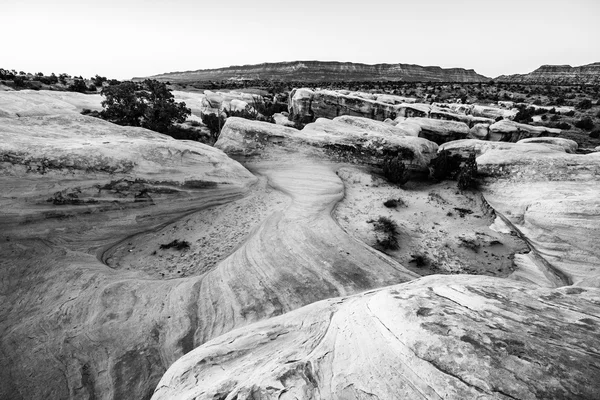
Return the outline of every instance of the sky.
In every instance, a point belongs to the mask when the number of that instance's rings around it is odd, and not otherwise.
[[[356,62],[369,64],[400,63],[472,69],[491,78],[503,74],[528,73],[545,64],[568,64],[574,66],[600,62],[600,0],[303,0],[299,1],[245,0],[0,0],[0,67],[28,72],[59,73],[88,77],[98,74],[109,78],[126,79],[163,73],[269,62],[308,60]]]

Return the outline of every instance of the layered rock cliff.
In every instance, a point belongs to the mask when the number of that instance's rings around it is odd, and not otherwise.
[[[518,83],[556,84],[600,84],[600,62],[590,64],[581,66],[573,67],[569,65],[544,65],[532,72],[527,74],[503,75],[496,78],[497,81],[505,82]]]
[[[153,79],[176,81],[198,81],[236,79],[275,79],[287,81],[307,81],[311,82],[332,81],[420,81],[465,82],[485,82],[490,79],[477,73],[472,69],[454,68],[445,69],[437,66],[423,66],[407,64],[380,64],[370,65],[358,63],[344,62],[295,61],[293,62],[267,63],[254,65],[232,66],[224,68],[166,73],[152,76]]]

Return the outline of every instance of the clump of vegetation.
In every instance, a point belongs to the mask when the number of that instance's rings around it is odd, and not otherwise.
[[[592,108],[592,103],[590,99],[584,99],[578,103],[576,107],[577,108],[581,110],[587,110],[591,108]]]
[[[571,125],[565,122],[560,122],[555,125],[556,128],[563,130],[567,130],[571,129]]]
[[[591,118],[587,117],[584,118],[576,122],[575,125],[578,128],[585,130],[592,130],[595,126]]]
[[[374,229],[377,234],[377,245],[386,250],[397,250],[399,247],[397,236],[399,232],[397,224],[389,218],[384,216],[380,216],[376,221],[369,221],[374,224]]]
[[[449,179],[454,179],[459,171],[461,160],[460,155],[453,155],[449,150],[444,150],[439,152],[437,157],[431,161],[430,166],[431,171],[431,175],[434,179],[439,180]]]
[[[429,262],[429,260],[427,256],[423,254],[415,254],[410,256],[413,258],[409,261],[415,263],[417,267],[422,267],[426,266]]]
[[[405,207],[408,205],[400,198],[396,199],[389,199],[383,203],[385,207],[390,208]]]
[[[590,138],[594,138],[595,139],[600,138],[600,130],[596,130],[592,132],[590,132],[589,136]]]
[[[129,81],[103,88],[101,94],[106,98],[101,102],[104,109],[101,113],[102,118],[121,125],[138,126],[162,133],[167,133],[174,123],[183,123],[191,111],[184,102],[175,102],[174,97],[166,84],[155,80],[146,79],[143,83],[138,83]]]
[[[383,162],[382,167],[382,171],[384,176],[388,182],[402,185],[409,181],[410,176],[402,159],[399,155],[394,157],[386,157]]]
[[[208,128],[212,138],[215,142],[217,140],[220,134],[222,128],[226,120],[225,116],[218,116],[212,113],[208,113],[206,114],[202,114],[201,118],[204,125]]]
[[[461,190],[465,190],[471,188],[477,187],[477,165],[476,160],[475,153],[471,153],[469,158],[461,168],[458,177],[458,188]]]
[[[162,244],[160,245],[160,249],[168,249],[173,248],[177,250],[181,250],[188,249],[190,248],[190,244],[188,241],[175,239],[171,242],[167,244]]]

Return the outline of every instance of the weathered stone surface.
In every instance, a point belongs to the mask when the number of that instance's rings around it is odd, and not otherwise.
[[[485,177],[484,196],[497,213],[528,241],[532,250],[529,261],[521,263],[518,267],[524,267],[529,271],[517,271],[515,276],[548,286],[578,285],[600,287],[600,248],[596,245],[600,240],[600,230],[598,222],[600,208],[600,152],[583,155],[566,153],[567,147],[545,143],[506,143],[465,140],[445,144],[439,148],[464,155],[474,151],[477,155],[478,172]]]
[[[489,132],[489,124],[482,123],[478,123],[473,126],[469,131],[468,137],[472,139],[476,139],[485,140],[488,138]]]
[[[551,128],[540,126],[534,126],[523,124],[508,120],[502,120],[495,123],[489,127],[490,134],[489,135],[489,140],[493,141],[518,142],[519,140],[533,137],[546,136],[555,136],[560,135],[561,131],[560,129]]]
[[[500,117],[506,119],[513,119],[519,111],[515,109],[506,110],[505,109],[487,106],[472,105],[470,114],[476,117],[482,117],[486,118],[495,119]]]
[[[499,76],[496,80],[503,82],[510,82],[529,83],[563,85],[583,84],[592,85],[600,83],[600,63],[596,62],[591,64],[574,67],[567,65],[544,65],[532,72],[527,74],[507,75]]]
[[[489,125],[495,122],[493,119],[481,117],[476,117],[471,115],[459,114],[445,111],[444,109],[434,109],[429,113],[429,117],[435,119],[463,122],[472,128],[475,124],[485,124]]]
[[[569,139],[554,137],[538,137],[534,138],[528,138],[520,140],[516,143],[542,143],[556,146],[563,149],[568,153],[575,153],[578,148],[578,144],[574,141]]]
[[[401,127],[397,127],[384,122],[374,120],[362,117],[346,116],[341,116],[333,119],[333,121],[343,123],[357,128],[362,129],[366,132],[376,132],[389,135],[412,136],[411,133],[404,130]]]
[[[274,143],[294,147],[292,143],[303,144],[333,152],[347,161],[379,165],[387,155],[403,154],[409,169],[420,172],[427,172],[430,161],[437,154],[437,145],[425,139],[408,136],[400,136],[401,130],[383,123],[350,117],[346,117],[339,120],[332,120],[321,118],[315,122],[307,125],[301,130],[255,121],[251,121],[235,118],[228,119],[215,146],[229,154],[240,155],[260,155],[266,147]]]
[[[80,113],[83,109],[102,110],[101,102],[102,98],[99,94],[91,95],[71,92],[22,90],[23,91],[4,91],[0,97],[0,117],[15,117],[38,116],[69,113],[74,114]]]
[[[294,123],[293,122],[289,120],[287,113],[285,115],[281,113],[276,113],[274,114],[273,115],[273,120],[274,118],[276,124],[288,127],[294,127]]]
[[[291,118],[295,120],[302,120],[300,121],[308,120],[312,121],[314,118],[314,114],[311,108],[312,100],[314,96],[314,92],[312,90],[305,88],[298,88],[291,91],[288,98],[288,108]]]
[[[596,333],[600,324],[599,314],[600,290],[589,288],[538,289],[515,281],[469,276],[434,276],[347,298],[331,299],[308,306],[283,316],[228,333],[196,349],[175,362],[160,381],[152,399],[279,399],[359,399],[425,398],[430,399],[511,398],[526,399],[559,398],[595,399],[600,393],[600,383],[595,377],[600,364],[598,350],[600,338]]]
[[[459,122],[426,118],[412,118],[411,121],[421,126],[421,130],[419,136],[440,144],[451,141],[466,138],[469,133],[469,128],[465,123]]]

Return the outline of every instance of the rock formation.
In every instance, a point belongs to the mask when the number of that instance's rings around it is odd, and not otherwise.
[[[277,318],[226,334],[194,350],[174,363],[161,380],[152,399],[294,399],[387,399],[396,398],[419,399],[527,399],[560,398],[595,399],[600,392],[600,383],[592,377],[600,365],[597,350],[598,304],[600,289],[585,288],[538,289],[519,282],[469,276],[446,278],[437,275],[351,297],[326,300]]]
[[[596,85],[600,83],[600,62],[590,64],[581,66],[573,67],[569,65],[544,65],[532,72],[527,74],[507,75],[502,75],[494,79],[500,82],[520,83],[541,84],[564,85],[584,84],[591,85]]]
[[[377,170],[385,156],[401,155],[412,172],[425,173],[439,146],[407,129],[422,119],[409,118],[394,125],[350,115],[317,120],[300,129],[229,117],[214,148],[190,141],[181,141],[139,128],[122,127],[76,113],[89,100],[66,94],[46,110],[27,105],[27,93],[19,92],[23,102],[13,101],[14,91],[0,95],[0,226],[0,399],[52,398],[93,399],[154,399],[349,398],[568,398],[597,399],[600,392],[598,379],[600,310],[599,189],[600,153],[574,155],[572,142],[558,140],[512,143],[466,140],[445,143],[440,148],[464,155],[476,152],[482,193],[499,218],[494,227],[515,232],[527,242],[530,253],[516,255],[513,279],[451,275],[422,278],[391,258],[349,235],[331,215],[345,192],[339,167]],[[431,119],[422,124],[442,124],[449,133],[470,134],[467,124]]]
[[[434,66],[425,67],[416,65],[404,64],[380,64],[370,65],[358,63],[342,62],[299,61],[291,62],[267,63],[254,65],[234,66],[223,68],[167,73],[153,76],[149,78],[160,80],[188,82],[233,79],[251,79],[297,81],[319,82],[328,81],[416,81],[425,82],[429,81],[444,82],[487,82],[489,78],[479,75],[473,69],[451,68],[446,69]],[[138,80],[143,78],[133,78]]]
[[[508,120],[502,120],[492,124],[489,128],[489,140],[494,141],[516,142],[522,139],[543,136],[555,136],[560,135],[561,131],[560,129],[544,127],[545,126],[534,126],[523,124]]]

